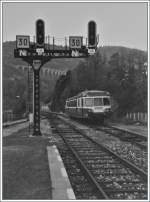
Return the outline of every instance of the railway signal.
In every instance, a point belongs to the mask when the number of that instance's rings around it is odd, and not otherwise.
[[[39,18],[36,22],[36,43],[30,43],[30,37],[25,35],[17,35],[16,38],[16,48],[14,51],[14,56],[17,58],[21,58],[31,66],[32,66],[33,71],[34,75],[34,83],[33,102],[34,116],[33,114],[34,120],[34,127],[33,136],[37,136],[41,135],[40,128],[40,74],[40,70],[42,66],[53,58],[74,58],[72,57],[79,58],[85,58],[89,56],[94,54],[97,46],[96,29],[96,24],[93,20],[88,23],[88,47],[83,41],[83,37],[81,36],[70,36],[69,39],[69,47],[67,47],[67,40],[65,36],[65,44],[64,49],[58,47],[55,43],[54,36],[53,39],[53,45],[52,47],[50,43],[46,44],[45,43],[45,24],[43,20]]]
[[[88,48],[96,48],[97,44],[97,37],[96,30],[97,32],[96,28],[96,25],[95,21],[90,21],[88,24]]]
[[[44,47],[45,37],[45,25],[43,20],[40,19],[36,21],[36,43],[37,47],[41,47],[40,48]]]

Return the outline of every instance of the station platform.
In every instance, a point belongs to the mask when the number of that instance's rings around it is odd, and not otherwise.
[[[60,155],[58,150],[56,146],[54,145],[52,146],[48,146],[47,149],[49,165],[50,172],[51,174],[52,190],[52,199],[55,200],[71,200],[76,199],[72,188],[69,180],[68,177],[67,173]]]
[[[21,119],[21,121],[17,121],[17,123],[11,122],[7,123],[7,126],[3,126],[2,133],[3,137],[5,137],[13,134],[18,132],[20,130],[26,128],[28,128],[29,124],[30,123],[26,120],[22,121]],[[28,130],[26,130],[26,133],[28,133]]]
[[[23,123],[16,125],[14,130],[8,132],[8,128],[3,128],[2,149],[2,154],[3,158],[2,165],[3,173],[2,171],[3,181],[2,187],[3,187],[2,199],[5,200],[70,200],[75,199],[75,196],[68,178],[67,173],[64,166],[61,158],[58,151],[57,147],[55,146],[51,136],[51,128],[47,119],[41,120],[41,128],[42,136],[33,137],[29,137],[27,123]],[[21,128],[18,126],[21,125]]]
[[[3,123],[3,127],[7,127],[21,123],[27,122],[27,119],[19,119],[21,120],[11,121],[5,122]]]

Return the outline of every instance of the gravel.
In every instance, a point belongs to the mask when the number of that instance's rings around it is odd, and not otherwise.
[[[128,160],[137,166],[145,171],[147,171],[147,164],[148,160],[147,153],[146,151],[133,144],[129,142],[122,141],[115,137],[111,135],[105,133],[105,132],[90,130],[91,131],[87,133],[87,135],[95,140],[100,143],[105,145],[106,147],[110,149],[117,154],[118,154],[123,158]]]

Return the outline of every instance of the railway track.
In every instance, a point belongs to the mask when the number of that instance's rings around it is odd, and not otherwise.
[[[123,141],[130,142],[133,144],[137,145],[138,146],[143,149],[147,150],[148,142],[148,141],[147,137],[141,134],[135,132],[131,132],[131,131],[119,128],[115,126],[112,126],[107,124],[100,126],[85,122],[81,122],[84,124],[91,127],[96,130],[102,131],[106,133],[110,134],[118,138]],[[63,116],[64,115],[57,113],[53,113],[57,115]],[[44,113],[47,114],[49,113]]]
[[[99,126],[90,122],[80,121],[78,119],[74,122],[67,120],[65,116],[63,116],[60,114],[54,114],[56,115],[60,115],[58,116],[65,120],[72,125],[76,125],[76,122],[79,122],[79,124],[85,125],[89,128],[89,132],[85,133],[87,135],[98,142],[103,142],[104,145],[112,150],[123,158],[126,159],[140,168],[147,172],[148,164],[147,166],[148,160],[148,156],[147,147],[148,143],[147,141],[147,137],[139,134],[133,133],[127,130],[125,132],[125,130],[107,125]]]
[[[92,129],[95,131],[94,133],[90,135],[90,132],[88,135],[92,138],[99,142],[102,141],[105,145],[116,153],[123,156],[121,157],[124,158],[128,160],[134,164],[147,172],[148,164],[147,166],[148,160],[148,153],[147,149],[148,143],[147,138],[146,136],[134,133],[127,130],[122,129],[115,127],[113,127],[107,124],[108,125],[99,126],[95,124],[88,123],[83,122],[83,124]],[[102,137],[104,136],[105,138]]]
[[[99,194],[99,199],[147,199],[147,173],[140,169],[138,167],[126,160],[121,158],[121,157],[103,145],[86,136],[80,132],[74,129],[70,126],[61,120],[57,118],[57,119],[53,120],[53,127],[55,127],[57,132],[62,138],[70,151],[79,163],[84,172],[88,178],[92,183],[96,190]]]
[[[101,131],[114,136],[118,138],[122,141],[131,142],[133,144],[134,144],[142,149],[147,150],[148,143],[148,139],[147,136],[145,136],[141,134],[134,132],[132,132],[126,129],[119,128],[116,126],[112,126],[109,124],[104,124],[100,126],[96,124],[93,124],[89,122],[81,121],[81,123],[96,130]],[[80,123],[77,119],[76,121]]]
[[[143,149],[147,150],[147,146],[148,142],[147,141],[147,137],[143,135],[137,134],[139,133],[134,133],[127,130],[121,129],[113,126],[107,125],[103,125],[105,126],[96,126],[95,129],[98,130],[108,133],[118,138],[123,141],[131,142],[131,143],[136,145]]]

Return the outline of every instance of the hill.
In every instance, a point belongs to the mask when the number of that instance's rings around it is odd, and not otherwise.
[[[9,66],[20,65],[25,65],[27,64],[20,59],[16,58],[14,58],[14,50],[16,46],[15,41],[11,41],[9,42],[4,42],[3,45],[3,64],[8,64]],[[70,59],[53,59],[45,64],[43,67],[43,68],[45,67],[65,71],[74,69],[78,64],[79,62],[83,60],[84,59],[76,59],[72,58]]]
[[[146,61],[147,56],[147,52],[141,50],[128,48],[120,46],[102,46],[104,47],[99,47],[98,49],[101,53],[101,54],[106,56],[107,60],[109,60],[112,55],[117,52],[121,54],[122,55],[126,56],[130,54],[131,55],[137,56],[137,57],[142,55],[145,59]],[[46,63],[44,67],[46,67],[60,70],[65,71],[74,69],[81,61],[84,61],[84,59],[74,58],[67,59],[63,58],[65,59],[53,59],[47,63]],[[3,63],[6,64],[4,63],[11,65],[25,65],[27,64],[20,59],[14,58],[14,50],[16,46],[15,41],[11,41],[9,42],[4,42],[3,45]]]
[[[105,90],[110,92],[114,99],[114,103],[118,103],[114,107],[115,112],[117,110],[118,115],[123,115],[128,112],[147,112],[147,53],[143,51],[121,47],[104,47],[98,49],[95,55],[90,57],[87,61],[80,63],[75,69],[68,73],[65,77],[63,76],[57,81],[54,93],[53,100],[51,107],[54,111],[59,110],[63,111],[66,99],[75,95],[82,91],[87,90]]]
[[[3,60],[3,109],[12,109],[17,112],[25,111],[27,95],[27,76],[20,70],[15,68],[15,66],[20,65],[28,65],[20,59],[14,58],[15,41],[11,41],[9,42],[4,42],[3,45],[3,54],[2,52]],[[45,67],[60,70],[66,71],[70,70],[72,77],[77,77],[78,82],[81,82],[81,80],[87,80],[87,78],[92,79],[92,74],[89,76],[87,72],[92,73],[93,66],[86,68],[84,67],[87,60],[85,59],[72,58],[70,59],[53,59],[49,62],[44,65],[43,68]],[[105,61],[107,65],[105,63],[105,69],[108,69],[108,64],[113,54],[118,53],[127,61],[129,57],[132,58],[134,65],[139,65],[139,58],[141,58],[140,62],[141,61],[147,61],[147,53],[143,51],[119,46],[118,47],[112,46],[105,46],[103,47],[99,47],[97,53],[96,59],[100,61],[101,56]],[[55,95],[54,89],[56,82],[56,78],[51,78],[47,76],[46,77],[42,76],[41,79],[41,102],[48,102],[52,99],[52,95],[56,96]],[[17,95],[19,95],[21,99],[20,98],[19,104],[16,98]],[[72,93],[76,93],[77,89],[73,89]],[[112,67],[109,66],[109,68],[114,68]],[[18,103],[19,105],[21,107],[18,107]],[[91,85],[92,88],[92,82]]]
[[[114,53],[120,53],[118,54],[125,56],[123,57],[127,57],[129,55],[136,56],[134,55],[140,56],[138,55],[145,57],[145,61],[147,57],[147,53],[148,52],[137,49],[133,49],[121,46],[102,46],[104,47],[99,47],[99,51],[101,51],[102,55],[106,55],[108,61]]]

